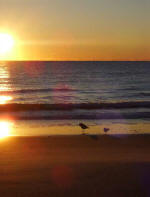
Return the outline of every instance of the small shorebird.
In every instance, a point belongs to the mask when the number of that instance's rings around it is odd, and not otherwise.
[[[108,128],[104,128],[104,132],[106,133],[111,129]]]
[[[79,123],[79,125],[82,129],[83,134],[84,132],[84,130],[89,128],[89,127],[82,123]]]
[[[84,130],[90,128],[88,126],[82,123],[79,123],[79,125],[83,130],[82,131],[83,133],[81,134],[85,134],[84,131]],[[98,140],[98,136],[96,135],[91,135],[87,134],[87,137],[88,135],[91,139]]]

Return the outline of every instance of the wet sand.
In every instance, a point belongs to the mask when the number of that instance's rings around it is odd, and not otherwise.
[[[150,135],[134,135],[110,136],[106,135],[100,136],[96,139],[85,135],[79,136],[61,136],[39,137],[13,137],[2,140],[0,140],[0,192],[1,196],[6,197],[21,196],[19,197],[40,196],[55,196],[53,197],[62,196],[84,196],[88,197],[95,196],[95,197],[100,196],[104,197],[111,196],[127,197],[134,196],[138,197],[150,196]]]

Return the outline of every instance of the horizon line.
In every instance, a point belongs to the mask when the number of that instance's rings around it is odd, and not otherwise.
[[[28,59],[22,60],[24,59],[20,60],[15,59],[17,60],[9,59],[7,61],[7,59],[5,60],[0,60],[0,62],[7,62],[5,61],[10,62],[8,61],[14,62],[12,61],[17,62],[24,62],[28,61],[33,62],[33,61],[36,62],[34,61],[41,62],[45,62],[43,61],[47,62],[51,62],[49,61],[54,62],[78,62],[76,61],[81,62],[149,62],[150,60],[150,59],[142,60],[143,59],[139,60],[134,59],[136,60],[116,60],[118,59],[114,60],[93,60],[95,59],[91,60],[87,60],[89,59],[82,60],[78,59],[79,60],[73,59],[69,59],[71,60],[65,59],[61,60],[60,58],[60,60],[56,59],[52,60],[53,59],[42,59],[40,60],[36,59],[32,59],[26,60]]]

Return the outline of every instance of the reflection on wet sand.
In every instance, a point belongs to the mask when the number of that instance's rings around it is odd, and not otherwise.
[[[0,104],[5,104],[9,101],[13,99],[12,98],[11,96],[0,96]]]
[[[3,139],[12,135],[11,130],[12,132],[12,129],[13,123],[9,121],[0,121],[0,139]]]

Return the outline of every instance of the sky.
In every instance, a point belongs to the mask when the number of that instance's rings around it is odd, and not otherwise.
[[[23,60],[111,60],[150,60],[150,11],[150,0],[0,0],[0,32],[6,32],[12,35],[16,41],[14,49],[6,59]]]

